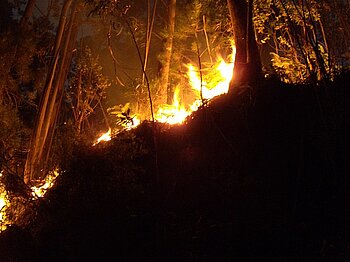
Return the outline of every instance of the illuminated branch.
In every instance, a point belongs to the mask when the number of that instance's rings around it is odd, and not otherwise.
[[[209,40],[209,39],[206,28],[206,18],[204,14],[203,16],[203,30],[205,37],[207,48],[210,60],[212,65],[213,65],[213,61],[211,51]]]
[[[140,64],[141,64],[142,71],[145,78],[147,87],[149,100],[150,105],[151,117],[153,123],[155,121],[153,109],[153,104],[150,87],[149,81],[146,73],[144,68],[145,68],[143,59],[142,58],[140,50],[137,43],[135,35],[131,26],[129,22],[125,16],[124,12],[118,7],[117,7],[125,22],[128,28],[131,35],[136,48]]]
[[[112,46],[111,38],[112,34],[112,29],[115,29],[114,25],[111,21],[110,23],[109,30],[108,29],[107,37],[108,49],[113,61],[114,71],[114,72],[116,79],[120,85],[125,86],[124,84],[117,75],[117,66],[119,63],[114,53]],[[122,29],[120,29],[120,31],[116,34],[118,35],[121,33]]]
[[[204,103],[203,94],[203,78],[202,71],[201,58],[198,42],[197,29],[196,27],[195,31],[196,47],[198,63],[200,78],[200,96],[202,104]]]

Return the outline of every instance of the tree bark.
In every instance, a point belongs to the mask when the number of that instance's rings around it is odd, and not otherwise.
[[[42,155],[45,149],[46,154],[50,151],[47,147],[48,143],[46,142],[48,137],[49,131],[51,134],[55,127],[56,122],[61,103],[61,97],[63,93],[64,83],[66,79],[69,67],[71,63],[72,56],[72,52],[76,38],[77,28],[75,22],[77,2],[75,2],[71,9],[71,15],[65,35],[63,45],[63,47],[61,51],[62,55],[60,66],[57,76],[54,83],[54,92],[51,99],[48,110],[46,123],[45,127],[43,131],[43,138],[45,142],[41,146],[38,153],[38,158],[42,160]],[[46,161],[42,161],[43,163],[43,168],[44,172],[47,164]]]
[[[261,72],[262,68],[254,31],[253,24],[253,0],[227,0],[228,7],[230,15],[236,48],[235,64],[233,73],[233,77],[230,84],[230,92],[237,86],[254,83],[261,77]]]
[[[172,97],[173,91],[169,83],[169,76],[171,61],[172,52],[173,46],[173,42],[175,26],[176,4],[176,0],[169,0],[168,7],[168,37],[165,43],[165,58],[160,71],[160,86],[158,91],[158,95],[161,100],[161,105],[166,103],[171,104],[172,102]]]
[[[63,89],[64,80],[62,79],[66,77],[67,68],[70,64],[71,55],[68,53],[73,51],[68,49],[69,43],[72,39],[72,27],[71,23],[73,23],[76,4],[75,3],[71,9],[72,2],[77,0],[66,0],[63,6],[57,31],[54,49],[53,52],[53,61],[52,61],[44,90],[42,101],[41,101],[39,113],[33,133],[29,152],[28,153],[24,173],[24,181],[27,183],[33,180],[40,178],[42,174],[43,167],[45,167],[45,161],[42,159],[44,148],[47,144],[47,136],[49,131],[51,132],[55,125],[56,115],[59,105],[58,101]],[[70,9],[71,11],[70,27],[67,27],[67,16]]]

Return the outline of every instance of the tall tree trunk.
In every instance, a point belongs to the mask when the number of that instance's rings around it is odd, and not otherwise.
[[[38,158],[41,159],[42,165],[41,171],[42,169],[45,175],[46,174],[47,162],[49,159],[49,154],[51,150],[52,140],[54,135],[54,131],[60,109],[62,98],[64,91],[64,86],[70,66],[75,45],[78,30],[78,26],[76,21],[77,7],[78,3],[75,1],[71,9],[71,15],[65,35],[62,50],[62,55],[60,67],[56,78],[54,84],[54,89],[55,91],[52,97],[49,107],[47,123],[48,123],[43,131],[43,136],[45,143],[41,145],[41,147],[38,153]],[[43,152],[46,156],[44,160]]]
[[[227,0],[228,7],[231,19],[236,49],[235,63],[233,75],[230,85],[230,91],[232,91],[234,87],[247,83],[252,83],[257,81],[261,76],[261,71],[262,69],[260,57],[255,37],[253,25],[253,0]]]
[[[44,90],[43,97],[40,106],[39,114],[36,123],[32,137],[30,149],[28,153],[24,173],[24,181],[27,183],[42,176],[43,167],[46,165],[42,158],[45,146],[47,145],[47,136],[49,131],[55,128],[56,113],[60,104],[58,101],[63,90],[64,81],[66,77],[67,68],[70,64],[71,54],[72,50],[67,49],[72,38],[72,25],[74,18],[76,4],[75,3],[71,9],[72,2],[77,0],[66,0],[63,6],[57,31],[54,49],[53,52],[53,61],[52,61]],[[66,20],[70,10],[71,18],[68,24]]]
[[[21,28],[25,28],[28,24],[29,20],[33,13],[34,8],[36,3],[36,0],[28,0],[26,7],[24,11],[24,13],[20,20],[20,24]]]
[[[165,43],[165,57],[160,72],[160,86],[158,91],[158,95],[161,99],[161,103],[165,103],[172,104],[173,91],[169,83],[169,76],[171,60],[173,46],[173,42],[175,26],[176,3],[176,0],[169,0],[168,7],[168,37]]]

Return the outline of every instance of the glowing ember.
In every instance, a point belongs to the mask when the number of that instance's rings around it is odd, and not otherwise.
[[[98,144],[102,141],[110,141],[111,139],[111,128],[109,128],[109,130],[105,133],[101,135],[93,145],[94,146]]]
[[[49,172],[47,176],[45,177],[44,182],[45,183],[40,186],[36,187],[36,186],[31,187],[33,197],[43,197],[49,188],[50,189],[54,184],[55,180],[58,176],[60,174],[58,170],[56,168],[56,170]]]

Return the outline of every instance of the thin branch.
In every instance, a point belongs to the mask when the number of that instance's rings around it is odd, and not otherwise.
[[[211,51],[209,40],[209,39],[206,28],[206,17],[207,16],[203,15],[203,31],[205,36],[206,42],[208,53],[211,63],[212,64],[213,64],[213,60],[212,56]]]
[[[145,51],[144,64],[144,71],[146,71],[148,60],[151,43],[151,40],[153,29],[156,13],[158,0],[155,0],[153,7],[152,17],[149,16],[151,16],[150,11],[150,1],[148,0],[148,7],[147,24],[146,43]],[[143,85],[145,78],[144,74],[143,73],[142,83]]]
[[[114,72],[116,79],[120,85],[125,86],[123,82],[121,81],[117,75],[117,66],[119,63],[115,55],[113,50],[111,41],[112,31],[112,23],[110,23],[109,30],[107,34],[107,39],[109,52],[112,58],[114,67]]]
[[[202,104],[202,105],[204,104],[203,93],[203,78],[202,71],[201,58],[199,46],[198,41],[197,29],[196,27],[195,32],[196,45],[197,53],[198,65],[199,69],[200,79],[200,96]]]
[[[148,96],[150,105],[151,116],[152,122],[155,122],[154,114],[153,109],[153,104],[150,87],[149,80],[145,71],[144,66],[144,62],[138,45],[136,39],[135,35],[131,26],[128,20],[125,16],[124,11],[123,13],[118,6],[118,9],[123,17],[126,24],[132,37],[134,43],[137,50],[138,58],[139,56],[139,61],[141,65],[142,71],[145,78],[148,92]]]

